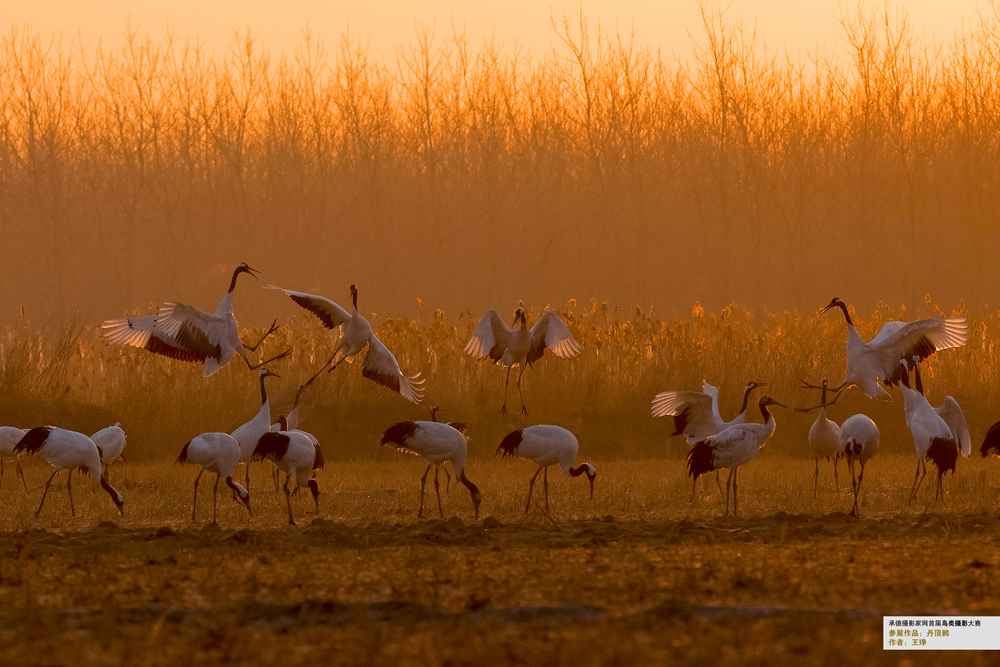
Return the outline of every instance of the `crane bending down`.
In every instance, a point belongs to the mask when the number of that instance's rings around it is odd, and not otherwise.
[[[22,480],[26,495],[28,490],[20,462],[20,456],[13,452],[14,448],[28,431],[19,428],[8,426],[0,426],[0,487],[2,487],[2,483],[4,467],[4,459],[9,458],[14,458],[16,465],[16,471]]]
[[[703,392],[685,391],[667,391],[658,393],[653,399],[651,410],[653,417],[674,416],[675,430],[673,436],[683,434],[689,447],[704,439],[717,434],[731,426],[744,423],[749,397],[754,389],[766,386],[766,383],[748,382],[744,390],[742,405],[739,414],[732,420],[728,422],[723,421],[719,409],[719,390],[703,379]],[[717,469],[716,474],[717,485],[721,495],[722,491]]]
[[[110,497],[120,512],[123,513],[123,496],[109,484],[101,472],[101,451],[90,438],[84,434],[50,426],[30,429],[12,450],[14,454],[26,453],[39,455],[52,465],[54,470],[46,483],[42,498],[34,516],[40,513],[52,481],[56,474],[62,470],[67,469],[67,489],[69,496],[72,516],[76,516],[71,489],[71,476],[73,468],[79,468],[82,473],[88,472],[99,479],[100,484]]]
[[[255,447],[252,456],[255,461],[270,459],[286,476],[283,488],[286,497],[289,525],[295,525],[290,502],[292,493],[289,489],[289,483],[293,478],[296,486],[295,493],[300,487],[309,488],[314,500],[316,513],[319,514],[319,500],[320,490],[313,471],[324,468],[324,459],[319,443],[312,435],[300,430],[289,430],[285,419],[282,415],[279,419],[280,431],[269,431],[260,436],[259,441]]]
[[[249,491],[244,487],[233,481],[233,474],[241,454],[240,445],[234,437],[228,434],[216,432],[201,434],[185,444],[177,460],[177,464],[190,463],[200,465],[202,469],[194,480],[194,495],[192,509],[192,521],[196,521],[196,511],[198,484],[201,476],[205,471],[217,473],[217,477],[213,490],[213,525],[217,519],[217,500],[219,480],[225,477],[226,484],[234,491],[234,497],[243,502],[252,518]]]
[[[573,464],[577,457],[579,446],[577,439],[568,429],[553,425],[533,425],[510,433],[502,440],[494,455],[501,454],[503,458],[519,456],[530,460],[540,466],[529,482],[529,491],[526,503],[525,514],[530,511],[530,502],[534,484],[539,473],[543,473],[545,511],[548,512],[548,493],[547,470],[549,466],[557,464],[568,476],[575,477],[585,474],[590,483],[590,496],[592,501],[596,469],[589,463],[583,463],[574,468]]]
[[[722,468],[730,468],[730,473],[727,479],[726,510],[727,516],[729,511],[729,490],[732,486],[734,517],[738,512],[738,501],[736,477],[739,467],[753,459],[758,451],[774,433],[775,421],[767,408],[772,405],[787,407],[768,396],[763,396],[758,402],[758,407],[764,420],[763,424],[751,423],[737,424],[696,444],[690,449],[687,460],[688,473],[693,479],[692,495],[691,499],[693,503],[696,480],[699,475]]]
[[[935,464],[938,470],[938,478],[935,494],[935,501],[939,497],[944,500],[942,476],[950,469],[954,474],[959,449],[949,425],[928,402],[922,392],[922,385],[919,380],[919,367],[914,359],[914,367],[918,380],[916,392],[909,387],[909,374],[906,359],[899,363],[905,369],[899,376],[901,389],[903,393],[906,422],[913,439],[918,460],[914,482],[908,502],[912,502],[926,474],[926,459],[930,458]]]
[[[463,422],[443,422],[465,435],[467,428],[467,424]],[[432,422],[437,422],[436,416],[441,410],[437,404],[430,405],[431,419]],[[448,470],[447,466],[442,466],[446,476],[446,493],[450,492],[451,475]]]
[[[464,349],[465,353],[480,359],[488,357],[496,364],[501,363],[507,367],[504,392],[504,400],[500,413],[506,414],[507,394],[511,369],[515,364],[520,367],[517,386],[522,405],[521,415],[528,416],[521,391],[521,379],[526,366],[530,366],[542,357],[546,349],[550,349],[560,359],[572,359],[581,352],[582,348],[556,313],[547,310],[529,330],[526,324],[526,316],[523,308],[517,308],[511,327],[507,327],[496,310],[490,310],[480,319]]]
[[[233,312],[232,297],[239,275],[246,273],[256,278],[255,270],[241,262],[234,271],[229,289],[213,315],[177,302],[165,302],[156,315],[107,320],[101,324],[105,343],[128,345],[179,360],[204,363],[204,376],[210,376],[237,354],[241,356],[250,370],[255,370],[266,364],[286,357],[290,350],[254,365],[246,358],[246,350],[256,351],[266,338],[277,329],[276,321],[255,345],[244,345],[239,337],[237,323]]]
[[[899,382],[900,369],[898,361],[916,356],[921,360],[940,350],[964,346],[967,341],[968,326],[964,317],[954,318],[929,318],[911,322],[889,322],[884,325],[877,336],[869,342],[865,342],[855,328],[845,303],[840,298],[834,298],[820,313],[824,313],[833,308],[841,308],[848,327],[848,338],[846,346],[847,372],[841,385],[832,390],[839,391],[852,384],[859,385],[870,398],[891,398],[879,383],[890,386]]]
[[[852,487],[854,494],[854,502],[850,517],[859,518],[859,505],[858,500],[864,471],[867,461],[877,454],[880,443],[880,436],[878,428],[870,418],[862,414],[856,414],[844,421],[840,429],[843,452],[847,459],[852,474]],[[860,472],[855,482],[854,469],[854,463],[856,459],[860,464]]]
[[[418,512],[418,518],[422,517],[426,480],[431,467],[435,467],[434,484],[439,507],[439,515],[443,518],[438,476],[438,469],[447,461],[451,461],[457,480],[467,487],[470,493],[477,522],[481,500],[481,494],[477,486],[465,476],[465,466],[467,454],[467,440],[463,433],[451,425],[432,421],[404,421],[395,423],[383,432],[380,445],[394,445],[398,451],[419,455],[429,463],[421,480],[420,506]]]
[[[375,336],[370,324],[359,312],[357,306],[358,291],[354,284],[350,288],[353,309],[351,313],[327,298],[277,287],[267,284],[266,288],[282,291],[297,304],[317,316],[326,328],[335,330],[341,329],[341,336],[330,359],[304,386],[308,387],[332,363],[331,373],[345,360],[349,360],[367,347],[368,351],[362,366],[362,376],[399,394],[418,405],[422,399],[424,380],[418,380],[420,373],[410,376],[403,374],[395,357],[383,343]]]

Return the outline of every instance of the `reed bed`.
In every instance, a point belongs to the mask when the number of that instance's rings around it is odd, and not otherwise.
[[[657,392],[670,389],[700,389],[703,378],[721,388],[721,413],[729,419],[738,411],[744,385],[750,380],[769,383],[752,400],[766,392],[789,406],[815,406],[819,394],[799,389],[799,379],[839,383],[845,371],[846,327],[839,313],[755,312],[732,306],[711,314],[696,304],[690,313],[662,318],[649,311],[619,312],[593,301],[565,304],[558,312],[583,346],[582,355],[568,362],[547,355],[524,375],[523,390],[530,417],[520,417],[513,369],[507,416],[500,415],[505,368],[468,357],[462,351],[477,318],[468,310],[453,318],[438,310],[426,321],[392,317],[376,320],[377,332],[408,373],[420,372],[426,381],[425,401],[419,407],[361,377],[359,363],[346,364],[316,380],[310,393],[303,395],[302,426],[317,436],[332,459],[366,459],[374,455],[381,432],[396,420],[429,418],[428,405],[439,404],[444,419],[470,423],[471,457],[489,457],[506,432],[535,423],[557,423],[577,433],[583,454],[612,460],[658,457],[681,459],[688,451],[681,437],[671,439],[672,419],[650,417],[650,401]],[[232,431],[259,410],[258,378],[238,358],[210,378],[201,378],[201,366],[163,358],[136,349],[104,346],[92,323],[37,330],[25,320],[4,330],[0,351],[0,423],[27,427],[50,423],[89,433],[119,420],[129,436],[126,457],[142,461],[169,460],[191,437],[206,431]],[[925,383],[932,405],[952,394],[964,408],[976,446],[999,414],[998,353],[1000,314],[988,311],[966,312],[964,306],[945,312],[928,300],[919,308],[894,310],[884,306],[865,316],[853,314],[861,335],[870,339],[887,320],[963,314],[969,321],[969,344],[931,356],[924,364]],[[282,378],[268,381],[273,417],[289,410],[296,386],[308,378],[330,357],[337,338],[309,315],[288,321],[265,345],[265,356],[290,347],[293,355],[271,366]],[[838,421],[862,411],[881,426],[883,452],[910,453],[913,444],[903,422],[902,400],[897,391],[892,402],[871,401],[855,388],[848,391],[829,412]],[[777,409],[777,432],[764,452],[803,456],[812,415]],[[254,341],[263,331],[243,332]],[[748,418],[760,420],[753,405]]]

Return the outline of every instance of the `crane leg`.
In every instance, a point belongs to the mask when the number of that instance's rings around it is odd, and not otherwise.
[[[529,491],[528,495],[525,509],[525,513],[528,514],[530,507],[530,503],[533,487],[535,483],[536,479],[538,475],[543,469],[540,465],[535,474],[531,479],[529,483]]]
[[[503,404],[500,413],[503,414],[507,414],[507,410],[506,406],[508,390],[509,386],[509,378],[511,370],[511,366],[508,366],[506,375],[505,380],[504,395]]]
[[[544,495],[545,507],[547,513],[549,510],[548,493],[547,470],[547,466],[543,473],[543,481]]]
[[[280,360],[291,354],[291,347],[283,352],[275,356],[252,365],[245,355],[241,355],[250,370],[252,371],[256,370],[269,363]]]
[[[722,491],[722,489],[720,479],[720,472],[717,468],[715,477],[717,484],[717,486],[721,497]]]
[[[4,459],[0,458],[0,488],[2,488],[2,483],[4,472],[4,467],[3,460]]]
[[[923,480],[926,476],[927,472],[926,459],[921,459],[920,464],[921,464],[922,472],[918,482],[916,490],[919,491],[919,489],[922,485]]]
[[[818,488],[819,466],[819,456],[815,460],[815,469],[814,492],[814,500],[817,496]]]
[[[261,338],[258,342],[254,345],[243,344],[245,348],[253,352],[255,352],[258,348],[264,341],[268,337],[275,331],[276,331],[278,327],[275,319],[269,329]]]
[[[517,387],[522,405],[521,412],[522,415],[528,417],[528,412],[525,405],[523,400],[523,396],[521,388],[521,381],[523,374],[524,367],[522,364],[519,374],[517,382]]]
[[[839,499],[839,482],[837,466],[839,459],[839,454],[835,455],[833,463],[834,463],[835,483],[835,487]]]
[[[918,484],[917,484],[920,474],[920,460],[918,457],[915,476],[909,499],[907,504],[911,504],[915,496]],[[853,480],[853,473],[852,478]]]
[[[217,500],[218,488],[219,482],[221,478],[221,474],[217,474],[216,482],[213,487],[213,524],[217,523]]]
[[[280,492],[280,472],[276,464],[273,468],[272,475],[274,484],[275,492],[278,493]]]
[[[286,496],[286,502],[288,513],[289,525],[296,525],[293,518],[291,506],[290,496],[290,492],[288,488],[288,484],[291,476],[290,472],[286,473],[286,477],[284,485],[284,492]]]
[[[726,478],[726,516],[729,516],[729,490],[733,483],[733,472],[731,469],[729,472],[729,477]]]
[[[852,490],[854,497],[854,501],[850,515],[852,517],[857,518],[857,503],[859,486],[860,482],[855,480],[854,467],[854,459],[849,457],[848,460],[851,473],[852,483]]]
[[[24,486],[25,492],[27,495],[28,491],[24,474],[20,464],[20,460],[17,458],[17,472],[21,479]]]
[[[737,479],[738,467],[733,470],[733,513],[734,517],[738,515],[738,500],[737,483]]]
[[[72,494],[71,487],[71,481],[72,469],[69,469],[67,479],[67,489],[69,497],[71,508],[71,516],[75,517],[75,511]]]
[[[424,495],[426,483],[426,479],[429,472],[433,464],[429,464],[421,480],[421,487],[420,500],[418,514],[418,519],[422,517],[422,511],[424,499]]]
[[[452,477],[446,465],[444,464],[443,469],[446,475],[446,493],[450,493],[450,484]]]
[[[194,482],[194,493],[192,513],[192,521],[196,521],[196,510],[197,496],[198,486],[200,478],[204,471],[203,468],[198,474]]]
[[[52,480],[55,476],[57,471],[54,471],[46,483],[42,498],[40,502],[39,506],[35,513],[37,517],[40,513],[51,484]]]
[[[434,484],[438,503],[439,507],[439,514],[440,518],[443,518],[443,512],[440,494],[438,474],[440,466],[435,466],[435,473]]]

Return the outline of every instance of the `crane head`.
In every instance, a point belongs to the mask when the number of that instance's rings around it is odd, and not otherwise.
[[[822,314],[835,307],[846,308],[846,304],[839,298],[836,297],[831,300],[831,302],[819,312]]]
[[[788,407],[769,396],[764,396],[759,400],[758,404],[760,408],[765,408],[768,406]]]
[[[515,312],[513,321],[512,326],[517,326],[519,320],[526,324],[526,317],[525,312],[523,308],[518,308]]]
[[[256,278],[260,277],[257,275],[258,271],[248,266],[248,264],[241,262],[237,267],[234,273],[235,275],[239,275],[241,273],[246,273]]]
[[[265,368],[261,368],[259,371],[259,378],[262,379],[266,377],[273,377],[280,378],[281,376]]]
[[[352,284],[350,287],[350,290],[352,302],[355,309],[357,308],[357,290],[356,285]]]
[[[747,383],[745,390],[748,391],[761,387],[765,387],[768,386],[767,383],[760,383],[753,381]]]

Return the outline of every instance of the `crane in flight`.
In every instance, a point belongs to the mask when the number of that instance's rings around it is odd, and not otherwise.
[[[276,320],[260,340],[254,345],[245,344],[239,339],[237,323],[233,311],[232,298],[239,275],[246,273],[256,278],[256,271],[243,262],[234,270],[229,288],[213,315],[179,302],[165,302],[156,315],[140,316],[107,320],[100,325],[105,343],[132,346],[175,359],[204,363],[204,376],[211,376],[236,355],[241,356],[250,370],[255,370],[266,364],[286,357],[290,350],[254,365],[247,359],[246,351],[255,352],[267,337],[277,329]]]

